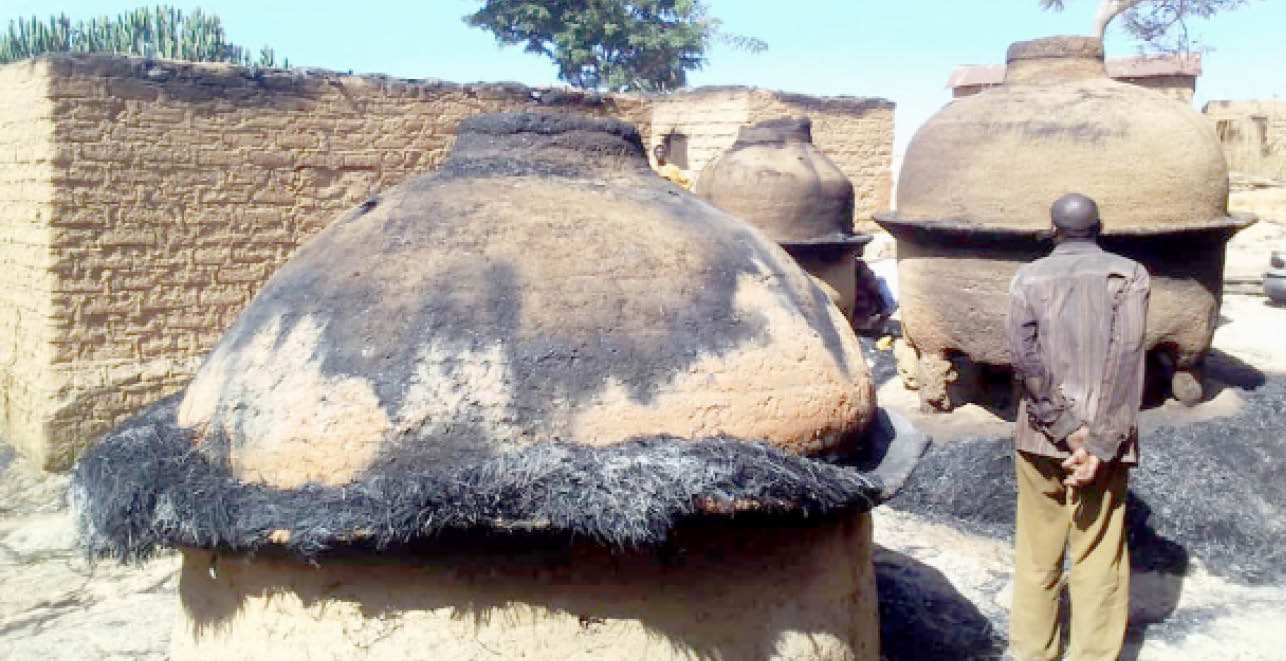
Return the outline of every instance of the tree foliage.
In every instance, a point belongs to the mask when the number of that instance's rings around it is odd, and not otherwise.
[[[0,62],[9,62],[51,52],[103,52],[194,61],[229,62],[248,66],[277,67],[276,53],[266,45],[255,56],[248,50],[228,41],[219,16],[204,13],[198,9],[187,14],[167,4],[153,7],[142,7],[110,18],[106,16],[74,22],[64,14],[52,16],[45,23],[33,16],[29,19],[20,17],[11,21],[7,34],[0,34]],[[289,67],[288,59],[282,62],[282,66]]]
[[[1100,0],[1095,16],[1091,35],[1102,38],[1108,24],[1117,17],[1122,18],[1124,30],[1145,46],[1167,52],[1187,52],[1196,44],[1196,38],[1189,29],[1188,21],[1194,18],[1207,19],[1218,13],[1238,8],[1248,3],[1252,0]],[[1064,10],[1065,0],[1038,0],[1041,7],[1046,10],[1059,11]]]
[[[686,85],[686,72],[701,68],[706,61],[706,53],[715,40],[747,52],[761,52],[766,46],[759,39],[720,32],[718,20],[710,16],[704,4],[697,0],[480,0],[482,8],[463,18],[467,24],[491,31],[502,45],[522,45],[527,52],[542,54],[552,59],[558,68],[560,79],[578,88],[654,92],[672,90]]]

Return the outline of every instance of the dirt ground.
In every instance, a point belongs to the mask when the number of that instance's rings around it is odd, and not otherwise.
[[[1259,222],[1236,235],[1230,243],[1226,254],[1225,279],[1238,283],[1244,280],[1260,281],[1269,265],[1269,254],[1274,250],[1286,250],[1286,182],[1275,182],[1270,185],[1266,183],[1258,187],[1245,187],[1230,194],[1229,210],[1253,213],[1259,217]]]

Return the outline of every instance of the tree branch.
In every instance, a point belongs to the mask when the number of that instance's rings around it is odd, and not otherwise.
[[[1091,32],[1091,36],[1101,40],[1104,36],[1109,23],[1115,18],[1140,2],[1142,0],[1101,0],[1093,20]]]

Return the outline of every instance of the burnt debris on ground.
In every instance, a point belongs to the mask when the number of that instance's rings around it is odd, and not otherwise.
[[[1286,482],[1280,478],[1286,468],[1281,439],[1282,412],[1286,410],[1286,376],[1270,375],[1256,388],[1241,391],[1243,406],[1229,417],[1158,428],[1140,438],[1141,461],[1130,477],[1129,538],[1135,569],[1183,574],[1191,556],[1200,560],[1211,573],[1249,584],[1286,584]],[[962,438],[933,445],[890,506],[963,530],[992,537],[1012,538],[1015,496],[1011,441],[1007,438]]]

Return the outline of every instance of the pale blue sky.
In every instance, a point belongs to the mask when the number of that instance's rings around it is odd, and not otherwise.
[[[897,150],[905,145],[915,128],[950,98],[945,79],[957,64],[1002,63],[1006,46],[1012,41],[1049,35],[1087,32],[1096,0],[1070,0],[1063,14],[1041,12],[1033,0],[708,0],[712,14],[722,19],[727,30],[761,38],[770,45],[766,52],[751,56],[716,46],[706,68],[689,76],[693,85],[740,84],[818,95],[880,96],[897,102]],[[222,16],[231,40],[255,49],[267,42],[294,64],[416,78],[432,77],[461,82],[513,80],[533,85],[559,84],[552,63],[514,47],[499,48],[490,34],[464,25],[460,18],[478,4],[472,0],[434,0],[351,3],[330,2],[220,0],[196,4],[172,3],[184,9],[199,6]],[[1265,0],[1193,25],[1203,42],[1215,49],[1205,55],[1205,71],[1197,85],[1197,106],[1211,99],[1275,98],[1286,94],[1286,1]],[[139,4],[116,0],[7,0],[0,19],[64,11],[74,18],[116,13]],[[1108,56],[1132,55],[1138,49],[1115,30],[1107,40]]]

